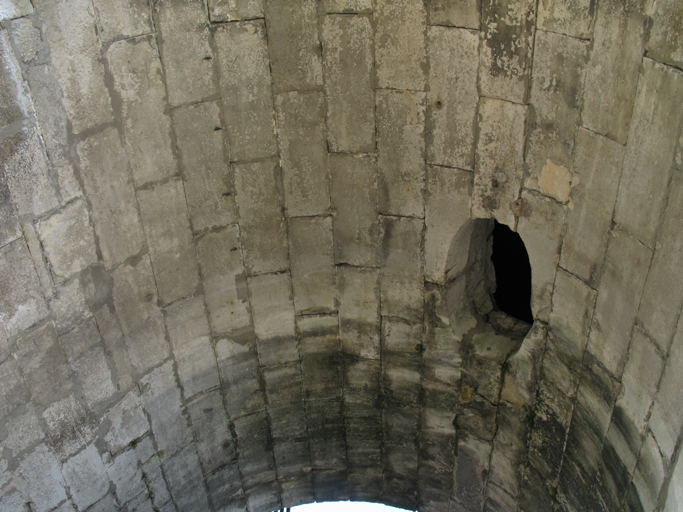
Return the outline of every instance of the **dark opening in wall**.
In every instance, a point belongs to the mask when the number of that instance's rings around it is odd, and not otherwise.
[[[491,260],[494,266],[496,282],[496,290],[493,296],[498,308],[502,311],[518,319],[533,324],[533,318],[530,305],[531,295],[531,269],[527,251],[521,237],[506,226],[496,221],[492,232],[493,240]]]

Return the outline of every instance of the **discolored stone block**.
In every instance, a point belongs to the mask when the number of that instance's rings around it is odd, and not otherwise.
[[[208,0],[209,17],[212,22],[221,22],[260,18],[264,16],[264,11],[263,0]]]
[[[429,25],[438,25],[458,27],[474,29],[478,30],[480,27],[480,2],[476,0],[428,0],[425,4],[427,11],[428,21]]]
[[[265,408],[264,393],[261,388],[258,355],[254,343],[236,336],[230,338],[224,338],[217,340],[215,348],[219,369],[223,385],[230,391],[225,391],[225,402],[229,416],[233,419]],[[250,334],[253,339],[253,333]]]
[[[588,0],[540,0],[538,7],[537,22],[537,27],[541,29],[562,34],[581,39],[589,39],[592,34],[594,16],[596,7],[595,3]]]
[[[341,346],[343,351],[358,357],[372,359],[379,359],[380,342],[379,331],[380,327],[379,296],[379,271],[375,269],[362,269],[349,266],[342,266],[338,268],[337,281],[337,287],[339,291],[339,318]]]
[[[458,441],[458,457],[456,463],[454,497],[466,510],[474,510],[482,507],[484,502],[485,481],[488,470],[491,445],[471,437],[466,437]]]
[[[220,390],[216,390],[201,395],[187,405],[192,422],[199,459],[205,475],[211,473],[225,464],[230,464],[238,455],[230,431],[222,394]],[[231,482],[234,487],[235,482]]]
[[[59,458],[64,461],[78,452],[94,438],[96,423],[93,417],[83,407],[73,394],[51,404],[42,414],[43,420],[45,421],[48,444]]]
[[[16,470],[17,474],[21,475],[27,484],[25,490],[36,509],[42,511],[47,511],[52,509],[67,498],[64,478],[62,474],[59,462],[46,446],[40,445],[29,455],[25,458]],[[15,510],[22,510],[18,507],[24,507],[26,503],[26,496],[22,496]]]
[[[0,10],[0,20],[3,20],[17,18],[21,16],[25,16],[32,13],[33,9],[30,0],[9,0],[5,2]]]
[[[103,348],[98,346],[93,348],[75,360],[71,362],[76,378],[82,383],[84,399],[87,405],[91,410],[96,411],[112,397],[117,391],[113,384],[111,374]]]

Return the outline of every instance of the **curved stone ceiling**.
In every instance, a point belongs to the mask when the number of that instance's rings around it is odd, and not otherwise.
[[[683,508],[683,464],[677,465],[683,419],[682,235],[683,4],[679,1],[558,0],[234,0],[0,0],[0,191],[0,509],[4,511],[268,511],[314,501],[365,500],[425,511],[667,511]],[[519,233],[531,259],[533,327],[498,310],[492,297],[491,218]]]

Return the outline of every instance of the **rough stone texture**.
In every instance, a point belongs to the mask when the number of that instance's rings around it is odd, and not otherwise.
[[[146,0],[126,0],[120,3],[112,3],[105,0],[93,0],[98,20],[99,33],[102,40],[109,41],[134,37],[144,34],[153,32],[151,16],[150,5]]]
[[[328,145],[332,152],[365,152],[374,150],[375,142],[374,109],[375,101],[372,44],[373,33],[368,17],[329,15],[324,17],[322,29],[323,57],[323,66],[327,104]]]
[[[105,494],[109,486],[109,482],[106,471],[99,454],[95,446],[91,445],[86,449],[75,456],[65,463],[62,469],[66,482],[69,487],[72,498],[77,507],[84,510],[97,501]]]
[[[541,0],[538,5],[537,21],[536,22],[538,28],[583,39],[588,39],[592,36],[593,21],[595,10],[595,3],[588,0]]]
[[[0,97],[2,100],[0,103],[0,127],[4,127],[13,123],[30,113],[31,109],[30,100],[21,75],[21,71],[17,59],[12,50],[9,35],[6,29],[0,30],[0,64],[2,67],[2,72],[0,75]]]
[[[454,167],[470,170],[474,168],[474,144],[477,107],[479,99],[477,89],[479,38],[477,33],[467,30],[457,30],[440,27],[428,27],[429,84],[426,135],[428,163]]]
[[[204,471],[208,474],[227,463],[231,466],[234,465],[236,454],[234,443],[232,439],[228,423],[226,411],[220,391],[213,391],[199,396],[188,405],[188,411],[191,417],[197,445],[197,452]],[[230,482],[231,486],[236,491],[240,486],[240,482]]]
[[[57,506],[62,501],[67,498],[64,487],[64,478],[61,473],[59,463],[51,452],[45,446],[41,445],[22,462],[17,471],[28,483],[26,491],[27,496],[40,512],[46,512]],[[23,500],[20,506],[24,506],[27,501]]]
[[[0,20],[10,19],[31,14],[33,10],[30,0],[5,0],[0,7]]]
[[[104,438],[112,454],[114,454],[124,449],[133,441],[140,438],[148,431],[149,427],[148,421],[142,408],[142,403],[140,397],[135,391],[131,391],[115,406],[109,411],[106,417],[111,422],[111,426]]]
[[[372,1],[370,0],[322,0],[324,12],[329,13],[352,13],[371,12],[373,8]]]
[[[44,49],[44,45],[42,39],[40,29],[35,27],[33,21],[30,17],[16,19],[11,26],[11,32],[20,57],[23,62],[28,63],[37,57],[38,53]]]
[[[205,486],[201,477],[199,462],[195,446],[191,443],[182,451],[169,460],[164,463],[164,473],[168,482],[170,491],[176,505],[181,510],[204,510],[209,509]]]
[[[460,27],[479,30],[480,26],[480,2],[473,0],[430,0],[425,3],[429,25],[438,25]]]
[[[264,0],[208,0],[209,16],[212,22],[219,22],[261,18],[264,16]]]
[[[678,3],[672,0],[656,2],[652,18],[652,27],[650,30],[650,36],[646,46],[648,55],[656,60],[679,68],[683,68],[683,35],[680,22],[683,16],[683,7]]]
[[[379,271],[371,269],[359,269],[350,267],[340,267],[337,274],[339,294],[339,320],[341,345],[343,350],[362,358],[379,359],[379,331],[380,319],[379,306],[380,302],[379,293]]]

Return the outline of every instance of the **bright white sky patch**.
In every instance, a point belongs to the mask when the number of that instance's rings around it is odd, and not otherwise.
[[[291,508],[292,512],[407,512],[403,509],[400,509],[376,503],[356,502],[347,501],[345,502],[327,502],[302,505]]]

